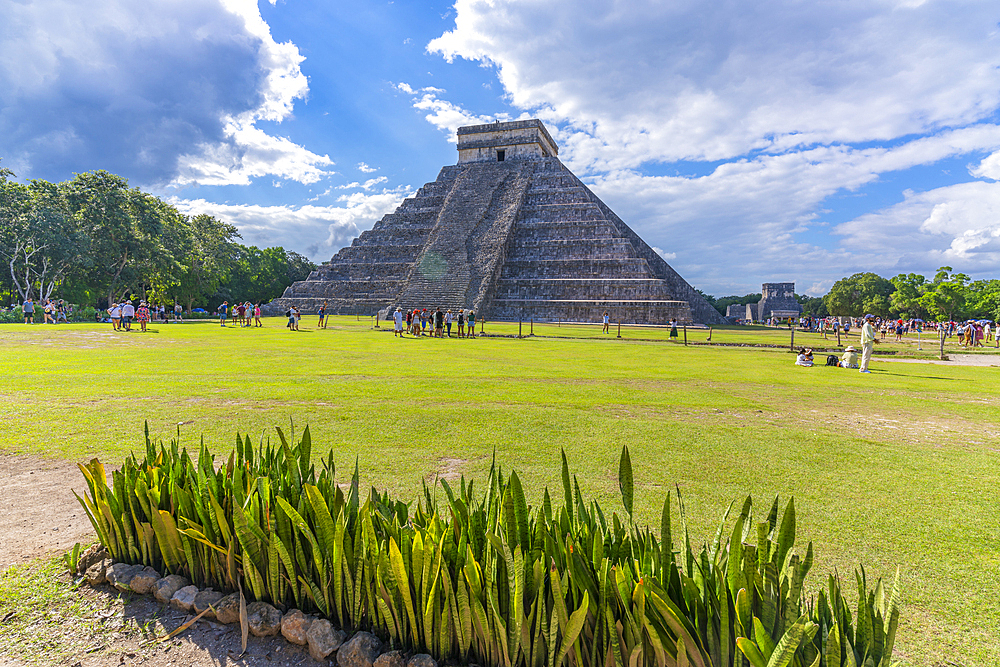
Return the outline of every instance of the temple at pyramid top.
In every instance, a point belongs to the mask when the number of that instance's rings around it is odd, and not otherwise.
[[[605,311],[614,322],[666,324],[675,319],[681,323],[722,323],[723,317],[558,159],[558,148],[540,120],[533,119],[458,128],[458,164],[443,167],[436,180],[428,183],[302,281],[293,284],[265,310],[282,313],[290,304],[312,313],[325,302],[329,313],[354,314],[388,313],[398,307],[475,311],[479,320],[599,321]]]
[[[499,122],[458,128],[458,140],[459,164],[474,162],[493,161],[502,162],[508,159],[556,157],[559,149],[540,120],[535,119],[509,122]]]

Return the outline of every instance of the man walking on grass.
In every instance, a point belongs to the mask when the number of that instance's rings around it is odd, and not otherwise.
[[[861,331],[862,357],[860,373],[870,373],[868,367],[873,351],[875,340],[875,330],[872,324],[873,316],[870,314],[865,316],[863,325]]]

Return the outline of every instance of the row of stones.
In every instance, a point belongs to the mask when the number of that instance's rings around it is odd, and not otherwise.
[[[254,636],[262,637],[280,634],[291,643],[308,647],[310,655],[317,661],[331,660],[340,667],[437,667],[436,661],[428,654],[418,654],[407,658],[401,650],[383,651],[384,646],[378,637],[368,632],[358,632],[348,639],[344,631],[336,628],[327,620],[310,616],[297,609],[292,609],[284,613],[268,603],[256,601],[246,605],[247,627]],[[153,596],[158,601],[187,613],[203,614],[205,618],[224,624],[240,623],[240,593],[225,595],[212,589],[200,590],[184,577],[177,575],[162,576],[154,569],[148,566],[113,563],[107,558],[94,563],[86,569],[85,578],[93,586],[106,583],[121,591]]]

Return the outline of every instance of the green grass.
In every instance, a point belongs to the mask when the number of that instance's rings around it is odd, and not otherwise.
[[[847,575],[860,563],[871,573],[891,577],[898,564],[902,570],[904,605],[897,656],[907,665],[929,665],[948,660],[960,665],[999,665],[997,590],[1000,586],[1000,514],[996,494],[1000,473],[1000,387],[995,369],[874,361],[872,375],[825,367],[797,368],[786,351],[636,341],[668,335],[666,329],[626,329],[623,340],[600,340],[599,327],[535,325],[535,334],[579,330],[580,338],[400,340],[353,318],[335,318],[326,331],[313,330],[311,316],[298,334],[284,329],[280,320],[266,320],[266,329],[224,329],[209,323],[156,325],[149,334],[113,334],[109,325],[0,326],[0,416],[6,425],[5,450],[81,459],[95,455],[112,464],[140,445],[144,419],[157,437],[168,438],[180,427],[183,439],[194,445],[202,435],[215,452],[229,451],[236,430],[266,437],[277,426],[310,424],[317,451],[332,447],[345,479],[358,456],[364,483],[411,494],[437,474],[484,475],[495,447],[501,464],[521,471],[527,493],[537,501],[544,485],[559,489],[559,449],[565,448],[582,486],[608,507],[618,506],[617,461],[623,443],[632,449],[638,518],[656,525],[662,494],[677,484],[683,491],[694,538],[707,539],[729,502],[752,492],[760,504],[776,494],[796,496],[801,540],[813,540],[819,555],[807,588],[815,591],[834,567]],[[788,330],[733,328],[713,331],[713,342],[787,342]],[[517,324],[486,324],[487,332],[516,334]],[[704,341],[706,330],[688,336]]]

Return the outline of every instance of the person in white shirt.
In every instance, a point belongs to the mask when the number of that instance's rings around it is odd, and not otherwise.
[[[397,308],[393,315],[394,321],[394,337],[403,337],[403,321],[404,317],[402,312],[401,307],[397,307]]]
[[[108,311],[110,317],[113,325],[113,329],[117,332],[120,328],[121,322],[121,306],[117,303],[112,303]]]
[[[122,324],[125,330],[126,331],[130,331],[132,319],[134,318],[135,313],[135,309],[130,301],[126,301],[122,306],[121,311]]]

